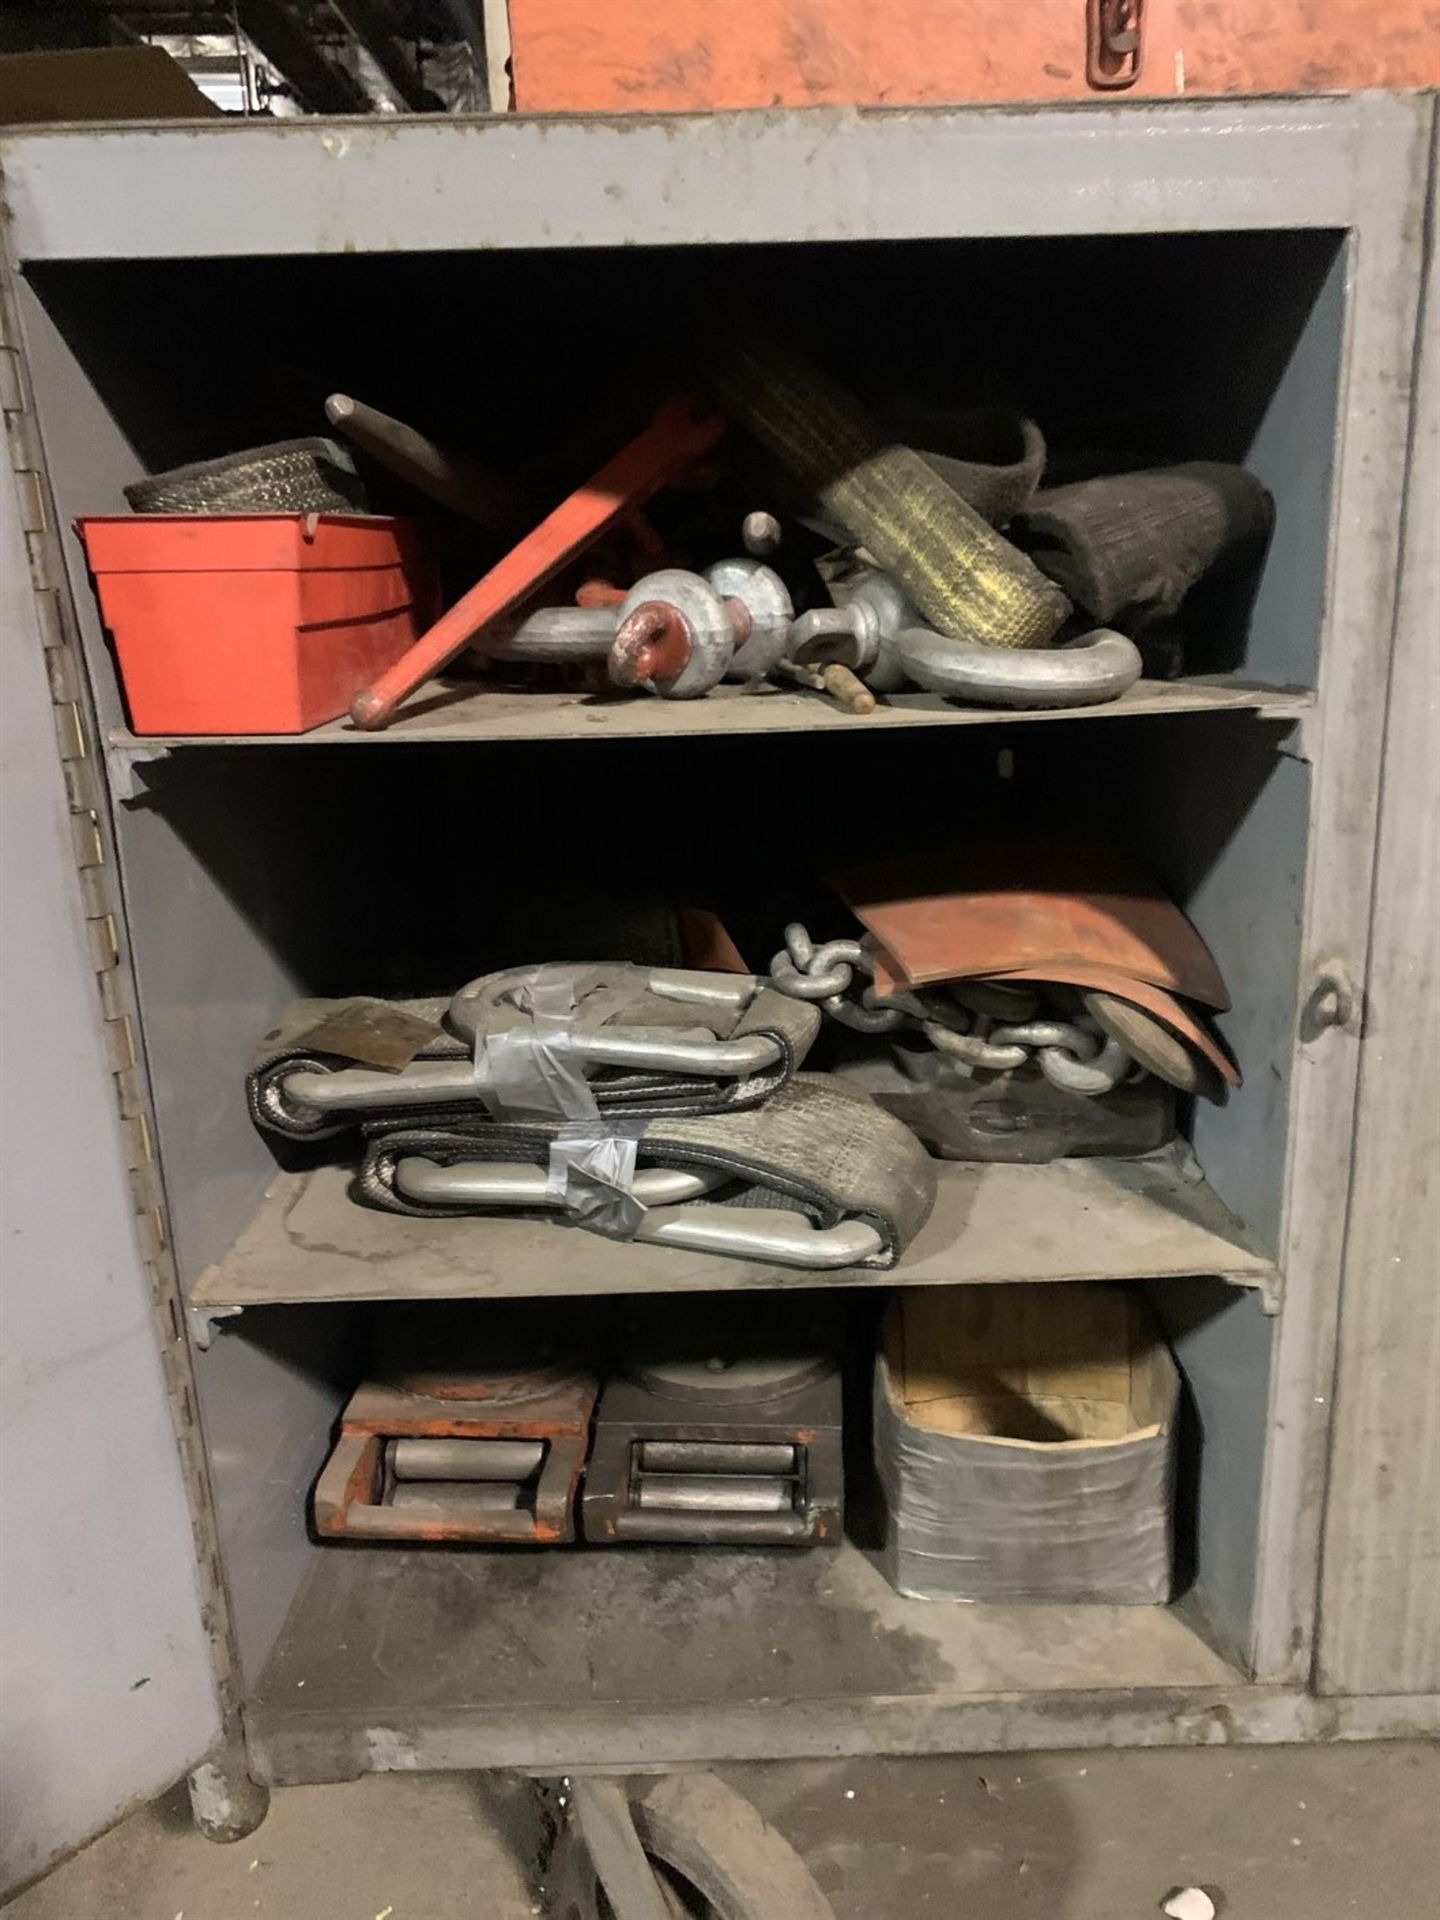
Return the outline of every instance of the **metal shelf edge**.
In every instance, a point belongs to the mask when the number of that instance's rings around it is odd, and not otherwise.
[[[896,1267],[885,1272],[851,1268],[802,1272],[761,1263],[606,1240],[539,1219],[413,1219],[360,1207],[348,1198],[348,1171],[335,1166],[278,1176],[231,1249],[196,1280],[187,1304],[202,1321],[257,1305],[440,1299],[558,1298],[689,1291],[1099,1281],[1214,1275],[1238,1287],[1274,1292],[1276,1267],[1177,1149],[1135,1160],[1067,1160],[1044,1166],[940,1164],[938,1201],[930,1220]]]
[[[385,731],[365,732],[340,719],[294,735],[189,734],[140,736],[118,728],[109,735],[110,762],[138,764],[197,749],[275,747],[500,743],[602,739],[654,740],[812,731],[863,733],[888,728],[1031,725],[1043,722],[1087,722],[1202,713],[1246,712],[1262,720],[1294,722],[1315,706],[1312,692],[1230,684],[1143,682],[1129,694],[1107,705],[1065,709],[1028,710],[947,706],[933,696],[902,696],[863,718],[845,714],[813,695],[777,691],[758,695],[730,687],[697,702],[599,701],[580,695],[478,692],[438,705],[403,714]]]

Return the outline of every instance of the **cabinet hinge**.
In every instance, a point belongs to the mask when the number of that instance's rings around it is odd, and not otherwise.
[[[72,813],[90,810],[93,799],[89,766],[87,762],[62,760],[60,764],[65,787],[68,807]]]
[[[9,445],[11,462],[18,476],[27,473],[33,473],[41,490],[42,513],[43,509],[43,490],[42,467],[37,436],[32,415],[26,411],[18,409],[4,409],[5,434]]]
[[[136,1174],[150,1163],[152,1154],[148,1122],[143,1110],[122,1119],[122,1125],[126,1146],[127,1169]]]
[[[163,1217],[158,1207],[138,1216],[138,1222],[143,1253],[148,1263],[158,1263],[166,1251],[166,1240]]]
[[[122,1013],[118,1019],[106,1021],[105,1027],[112,1070],[117,1076],[135,1068],[137,1064],[133,1027],[128,1014]]]
[[[22,528],[28,536],[43,534],[48,526],[41,476],[33,468],[18,469],[14,475]],[[7,437],[10,441],[13,453],[15,436],[9,432],[10,423],[7,419]]]
[[[45,664],[52,700],[58,709],[66,704],[77,704],[82,693],[76,678],[72,655],[61,646],[45,648]]]
[[[109,890],[108,876],[94,863],[78,870],[86,918],[91,921],[106,916]]]
[[[70,824],[75,861],[78,869],[100,868],[104,863],[103,842],[96,813],[89,808],[71,813]],[[107,1018],[116,1017],[107,1012]]]
[[[32,588],[37,592],[50,591],[55,585],[50,555],[48,548],[46,531],[31,528],[23,533]]]
[[[112,971],[97,973],[96,978],[104,1016],[107,1021],[118,1019],[125,1010],[124,1001],[118,974]]]
[[[117,1100],[122,1119],[129,1119],[144,1108],[146,1101],[145,1091],[137,1068],[129,1068],[115,1073]]]
[[[114,968],[118,961],[119,951],[116,923],[113,915],[107,912],[87,920],[87,929],[91,943],[93,964],[97,970]]]
[[[78,701],[71,699],[55,707],[55,721],[60,752],[62,761],[82,760],[88,758],[85,730]]]
[[[8,416],[18,414],[28,409],[23,371],[16,348],[11,343],[0,341],[0,410]],[[4,306],[0,303],[0,334],[4,329]]]

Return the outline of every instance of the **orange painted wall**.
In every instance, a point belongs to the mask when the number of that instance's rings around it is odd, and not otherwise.
[[[515,100],[518,111],[660,112],[751,107],[938,104],[1106,97],[1085,84],[1085,0],[510,0]],[[1142,72],[1136,85],[1116,98],[1440,86],[1440,5],[1401,0],[1145,0]]]

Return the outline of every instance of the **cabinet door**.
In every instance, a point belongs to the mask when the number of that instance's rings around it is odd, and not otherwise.
[[[1440,883],[1440,339],[1440,275],[1432,232],[1415,390],[1401,576],[1389,701],[1350,1213],[1347,1235],[1322,1572],[1318,1684],[1328,1694],[1398,1694],[1440,1691]]]
[[[193,1534],[130,1193],[41,637],[12,470],[0,451],[0,1057],[4,1103],[0,1243],[0,1693],[0,1896],[98,1832],[121,1812],[186,1772],[218,1739],[219,1719],[209,1648],[201,1622]]]

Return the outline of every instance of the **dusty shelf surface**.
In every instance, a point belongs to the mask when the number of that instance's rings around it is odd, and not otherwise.
[[[920,1750],[944,1739],[947,1712],[1027,1695],[1084,1696],[1141,1690],[1231,1689],[1241,1678],[1170,1608],[1072,1605],[995,1607],[906,1599],[892,1590],[867,1555],[851,1543],[790,1553],[683,1547],[460,1551],[318,1548],[246,1717],[266,1772],[280,1781],[342,1776],[368,1769],[465,1764],[545,1767],[842,1751]]]
[[[329,722],[301,735],[134,735],[121,729],[111,734],[112,750],[141,759],[174,750],[206,747],[409,744],[431,742],[567,740],[585,738],[643,738],[900,727],[935,727],[1113,719],[1194,712],[1251,711],[1272,719],[1297,719],[1314,703],[1310,693],[1223,681],[1141,681],[1115,702],[1082,708],[1018,711],[989,707],[963,707],[925,692],[892,696],[870,715],[856,718],[820,696],[800,690],[723,686],[694,701],[483,688],[472,681],[430,685],[402,710],[390,727],[374,733],[360,730],[346,719]]]
[[[1134,1159],[1076,1159],[1039,1166],[941,1164],[939,1196],[930,1220],[896,1269],[886,1273],[850,1268],[811,1272],[661,1247],[620,1243],[545,1219],[408,1218],[357,1205],[349,1196],[350,1172],[335,1166],[277,1176],[238,1241],[197,1280],[189,1298],[198,1309],[240,1308],[266,1303],[565,1296],[800,1286],[983,1283],[1141,1278],[1214,1273],[1242,1285],[1265,1285],[1275,1270],[1180,1150]]]

